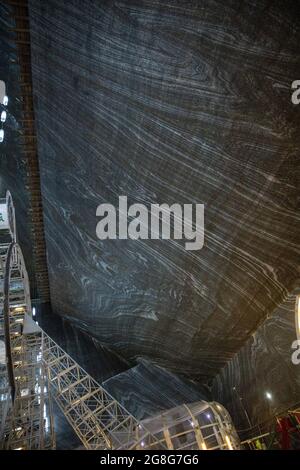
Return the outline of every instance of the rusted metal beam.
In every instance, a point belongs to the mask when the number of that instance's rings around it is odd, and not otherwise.
[[[42,202],[40,183],[37,138],[35,128],[35,121],[32,88],[31,63],[30,32],[30,28],[28,6],[28,0],[6,0],[6,3],[12,7],[12,15],[15,23],[14,27],[9,30],[12,34],[12,40],[17,46],[18,53],[19,75],[21,94],[21,101],[23,114],[21,139],[20,146],[26,162],[30,205],[29,212],[31,219],[31,229],[33,241],[33,249],[35,273],[37,282],[38,295],[41,301],[49,301],[49,287],[44,230]]]

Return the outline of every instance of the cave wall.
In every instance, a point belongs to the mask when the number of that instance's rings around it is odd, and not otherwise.
[[[26,161],[24,157],[24,149],[22,139],[22,123],[21,92],[19,80],[20,72],[18,61],[18,53],[15,41],[15,35],[12,30],[15,26],[12,8],[0,2],[0,79],[6,83],[6,90],[9,100],[7,108],[7,119],[3,126],[5,134],[4,140],[0,145],[0,198],[5,197],[7,189],[11,192],[14,202],[16,214],[17,233],[18,241],[21,246],[30,280],[31,294],[34,299],[38,296],[33,253],[33,242],[31,228],[31,219],[29,211],[29,197],[27,175]]]
[[[250,426],[256,429],[256,435],[260,434],[262,430],[275,427],[274,415],[299,407],[300,401],[300,365],[292,363],[292,353],[296,350],[291,347],[296,338],[295,317],[295,295],[290,295],[258,329],[235,356],[225,366],[213,381],[211,391],[213,399],[222,402],[230,412],[237,428],[240,432],[240,437],[246,437]],[[255,435],[252,428],[252,436]]]
[[[286,297],[299,273],[299,109],[291,103],[291,82],[299,77],[299,50],[300,29],[297,3],[292,1],[169,1],[138,0],[132,1],[50,0],[46,2],[29,0],[32,49],[32,70],[52,307],[55,312],[66,317],[129,359],[147,358],[175,372],[204,380],[215,375],[243,344],[262,321]],[[205,245],[201,251],[186,251],[181,242],[164,240],[97,240],[96,235],[96,208],[101,203],[117,204],[119,195],[128,195],[128,203],[205,203]]]

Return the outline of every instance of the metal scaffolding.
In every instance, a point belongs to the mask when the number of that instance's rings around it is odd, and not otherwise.
[[[158,439],[154,436],[122,406],[118,402],[47,335],[43,332],[44,340],[44,360],[47,366],[49,380],[51,385],[53,396],[71,425],[87,449],[143,449],[145,444],[148,448],[157,448]],[[163,444],[159,444],[159,448],[168,448]]]
[[[62,349],[32,320],[28,278],[22,253],[16,241],[14,210],[11,197],[8,192],[6,203],[7,224],[0,233],[11,240],[0,245],[0,300],[1,304],[0,323],[0,341],[5,344],[6,362],[2,360],[0,371],[0,392],[2,420],[4,424],[0,427],[2,447],[6,449],[53,449],[55,445],[51,400],[55,400],[86,449],[94,450],[113,449],[119,450],[196,449],[204,450],[215,449],[230,450],[239,448],[239,441],[229,416],[225,409],[218,404],[201,402],[174,408],[147,420],[139,421],[133,416]]]
[[[0,336],[1,346],[5,353],[5,360],[1,360],[0,376],[1,384],[1,424],[0,431],[1,447],[5,449],[51,449],[55,447],[50,395],[49,397],[48,377],[43,359],[43,335],[41,331],[31,319],[31,307],[28,277],[21,249],[16,242],[16,228],[13,202],[10,193],[7,193],[6,200],[0,202],[5,220],[1,227],[0,264],[0,279],[1,283],[0,296]]]

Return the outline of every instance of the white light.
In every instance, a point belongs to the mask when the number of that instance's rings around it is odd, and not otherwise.
[[[34,317],[36,314],[36,309],[34,306],[32,309],[32,316]]]
[[[272,400],[273,397],[271,393],[267,391],[265,394],[265,395],[268,400]]]
[[[141,447],[144,447],[145,444],[143,440],[141,443]]]
[[[225,438],[227,445],[229,449],[229,450],[233,450],[233,448],[230,440],[228,436],[226,434]]]
[[[6,120],[7,115],[6,111],[3,110],[1,113],[1,122],[5,122]]]
[[[206,415],[207,419],[211,419],[211,416],[208,412]]]
[[[0,101],[3,105],[3,100],[6,95],[6,86],[4,81],[2,80],[0,80]]]
[[[14,310],[14,312],[24,312],[25,308],[24,310],[24,307],[15,307]]]
[[[4,138],[4,130],[2,129],[0,129],[0,142],[3,142]]]
[[[6,106],[7,106],[8,102],[8,97],[6,94],[3,98],[3,105]]]

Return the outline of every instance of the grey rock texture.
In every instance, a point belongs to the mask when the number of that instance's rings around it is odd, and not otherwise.
[[[0,79],[6,83],[6,90],[9,100],[6,108],[7,114],[7,119],[3,126],[5,134],[4,140],[0,145],[0,198],[5,197],[6,191],[10,190],[14,201],[16,213],[18,241],[21,245],[30,279],[31,291],[32,297],[37,297],[37,290],[32,248],[31,219],[28,211],[29,203],[27,184],[26,164],[23,152],[21,132],[22,128],[21,121],[22,117],[20,95],[18,55],[14,41],[14,33],[11,31],[15,26],[12,16],[12,8],[1,2],[0,5]]]
[[[55,314],[51,311],[51,307],[47,304],[36,305],[36,319],[44,331],[89,374],[100,384],[104,381],[129,369],[131,365],[123,359],[118,356],[115,352],[105,347],[88,334],[75,327],[63,317]]]
[[[30,0],[33,79],[50,283],[53,309],[129,359],[146,358],[172,371],[202,380],[213,377],[241,347],[259,325],[287,295],[299,274],[299,108],[291,104],[291,84],[300,74],[299,45],[300,35],[298,1],[162,1],[144,0],[128,1],[50,0],[46,2]],[[113,240],[99,241],[96,237],[96,207],[103,201],[117,205],[118,195],[127,195],[130,203],[205,203],[205,247],[199,252],[186,252],[181,242],[164,240],[151,241]]]
[[[213,381],[211,390],[213,398],[220,401],[228,408],[238,429],[246,431],[250,424],[246,416],[246,412],[250,418],[251,425],[256,427],[257,431],[269,425],[274,425],[274,414],[278,414],[289,409],[296,409],[300,404],[300,365],[293,364],[291,358],[293,350],[292,343],[296,340],[295,319],[295,295],[290,295],[288,299],[279,306],[272,315],[258,329],[235,356],[222,370]],[[267,397],[266,393],[270,394],[271,400]]]
[[[150,361],[141,360],[138,365],[130,369],[112,377],[103,382],[104,388],[113,396],[132,414],[139,419],[143,419],[156,414],[164,410],[169,409],[182,404],[196,402],[200,400],[207,400],[209,395],[208,390],[189,381],[180,378],[174,374],[160,367],[153,365]]]

